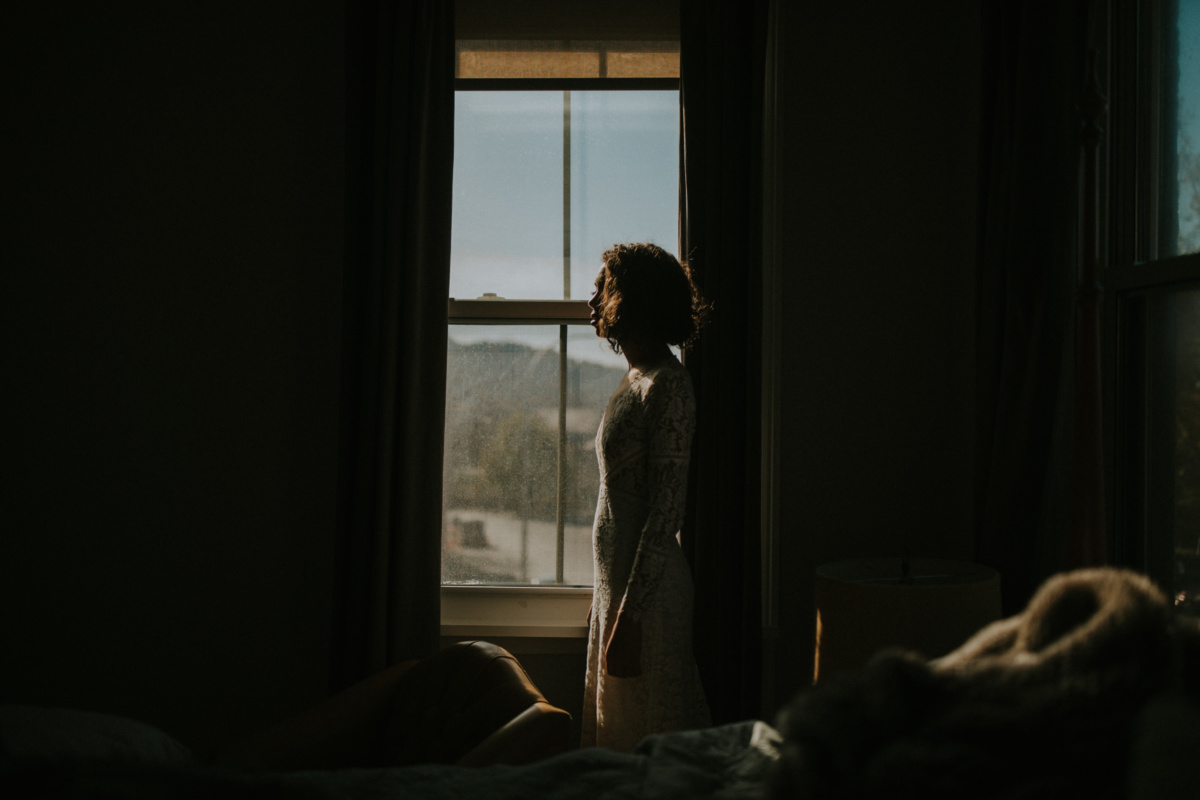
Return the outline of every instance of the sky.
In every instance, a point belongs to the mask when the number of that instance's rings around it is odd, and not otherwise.
[[[564,93],[560,91],[514,92],[456,92],[451,284],[450,297],[475,298],[488,291],[509,299],[563,299],[564,293],[563,131],[564,127]],[[571,165],[570,238],[570,297],[586,300],[591,294],[603,251],[617,242],[650,241],[675,253],[677,246],[678,170],[678,94],[674,91],[608,91],[570,92]],[[602,346],[588,326],[570,328],[569,356],[615,365],[624,362]],[[504,337],[539,347],[557,339],[557,329],[528,328],[528,336],[514,335],[514,328],[506,327]],[[462,343],[499,335],[487,326],[452,326],[451,337]]]
[[[564,97],[561,91],[521,92],[457,92],[456,107],[451,296],[466,299],[491,291],[511,299],[563,299],[563,139]],[[589,297],[603,251],[616,242],[652,241],[671,251],[676,251],[678,194],[678,94],[673,91],[638,92],[590,91],[570,93],[571,157],[571,294],[576,300]]]

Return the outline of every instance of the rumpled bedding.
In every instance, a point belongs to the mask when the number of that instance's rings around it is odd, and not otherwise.
[[[313,800],[459,800],[463,798],[581,800],[612,798],[754,800],[761,798],[765,774],[777,757],[778,734],[768,725],[755,720],[712,728],[647,737],[631,755],[595,748],[577,750],[531,765],[476,768],[435,765],[383,769],[243,774],[111,760],[9,764],[0,773],[0,796],[35,798],[135,798],[262,797]]]
[[[715,800],[752,800],[761,797],[764,773],[776,756],[777,733],[763,722],[753,721],[693,731],[647,737],[632,754],[621,754],[598,748],[579,749],[535,764],[520,766],[495,766],[479,769],[427,765],[402,769],[349,771],[340,773],[298,773],[282,777],[284,785],[310,790],[307,796],[325,798],[347,797],[356,800],[382,800],[399,797],[434,800],[466,798],[552,798],[556,800],[595,800],[599,798],[650,798],[657,800],[708,798]]]
[[[1200,620],[1175,615],[1168,597],[1145,576],[1121,569],[1099,568],[1060,574],[1045,582],[1022,613],[984,628],[953,653],[930,663],[916,654],[895,651],[878,654],[862,671],[836,676],[798,695],[777,723],[784,738],[780,760],[768,779],[768,794],[799,800],[856,800],[908,796],[932,800],[1057,800],[1082,796],[1093,800],[1143,800],[1195,796],[1199,782],[1194,752],[1200,733]]]

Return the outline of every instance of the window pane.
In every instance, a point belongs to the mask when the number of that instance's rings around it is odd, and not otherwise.
[[[1166,38],[1168,45],[1168,62],[1172,53],[1176,61],[1163,71],[1167,84],[1164,88],[1168,118],[1163,128],[1168,138],[1167,149],[1175,157],[1166,161],[1167,174],[1163,175],[1163,255],[1188,253],[1200,251],[1200,2],[1178,2],[1174,26],[1169,27]]]
[[[625,373],[625,361],[602,344],[590,327],[569,326],[565,380],[565,429],[560,427],[560,326],[450,325],[448,357],[442,580],[450,584],[555,584],[557,576],[558,506],[561,497],[563,516],[563,585],[592,585],[591,528],[599,479],[594,448],[595,434],[608,399]],[[561,487],[559,481],[558,445],[560,435],[566,444]]]
[[[1200,613],[1200,288],[1161,293],[1151,300],[1149,320],[1151,333],[1148,437],[1149,441],[1148,482],[1150,490],[1150,537],[1173,542],[1173,589],[1192,614]]]
[[[511,299],[561,299],[563,295],[563,134],[563,101],[561,92],[457,92],[455,110],[455,142],[450,296],[463,299],[479,297],[488,291]]]
[[[530,92],[480,91],[456,93],[455,161],[451,282],[450,296],[467,300],[490,292],[511,299],[588,299],[603,251],[616,242],[652,241],[674,252],[677,246],[678,173],[678,93],[674,91],[544,91]],[[570,168],[564,171],[564,126],[570,126]],[[569,237],[564,241],[564,186],[568,186]]]
[[[572,259],[571,296],[583,300],[591,295],[603,252],[614,244],[625,242],[653,242],[674,253],[678,245],[678,91],[646,92],[588,91],[572,93],[571,238]]]

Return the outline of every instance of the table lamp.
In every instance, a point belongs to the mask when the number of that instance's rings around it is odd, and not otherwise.
[[[861,667],[878,651],[887,648],[903,648],[933,659],[954,650],[983,626],[1001,617],[1000,575],[992,568],[970,563],[946,560],[904,557],[888,559],[858,559],[822,565],[816,569],[816,649],[813,683],[832,674]]]

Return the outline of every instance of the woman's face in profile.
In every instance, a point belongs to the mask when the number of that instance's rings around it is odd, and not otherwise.
[[[587,304],[591,310],[590,317],[590,325],[597,331],[597,335],[600,335],[599,325],[600,319],[600,310],[603,306],[604,302],[604,287],[606,274],[606,270],[603,266],[599,272],[595,281],[595,287],[592,295]]]

